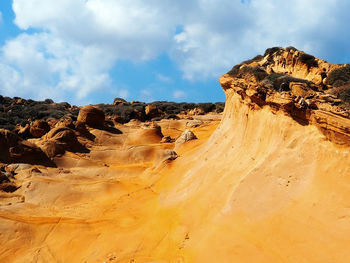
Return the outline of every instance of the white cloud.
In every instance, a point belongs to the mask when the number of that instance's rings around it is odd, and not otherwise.
[[[317,1],[292,0],[288,1],[268,0],[254,0],[242,2],[238,0],[196,0],[192,1],[178,0],[132,0],[126,1],[104,0],[13,0],[13,9],[16,16],[15,23],[23,30],[34,28],[43,33],[22,34],[10,40],[1,48],[0,61],[0,91],[12,95],[26,96],[36,90],[36,98],[47,97],[66,99],[68,95],[75,97],[70,100],[82,100],[92,92],[111,88],[112,77],[108,74],[118,60],[146,61],[166,53],[175,61],[184,78],[195,81],[219,76],[241,61],[263,52],[267,47],[292,45],[319,56],[340,57],[339,51],[350,53],[349,41],[350,34],[347,28],[350,2],[343,0]],[[166,83],[168,77],[159,74],[158,80]]]
[[[260,0],[254,0],[244,3],[237,1],[218,1],[198,0],[198,12],[192,18],[187,21],[182,32],[174,36],[173,58],[182,70],[186,79],[195,80],[211,77],[218,77],[237,63],[263,52],[266,48],[274,46],[286,46],[293,45],[301,49],[320,55],[325,53],[322,46],[326,39],[339,38],[335,32],[344,27],[344,19],[338,21],[339,13],[345,12],[340,7],[339,3],[346,3],[345,1],[337,0],[319,2],[315,0],[306,1],[300,0],[283,1],[271,0],[264,1]],[[330,27],[328,22],[336,20],[336,24]],[[350,39],[349,32],[346,37]]]
[[[16,38],[7,42],[1,49],[2,70],[0,72],[0,79],[5,80],[6,85],[0,88],[0,90],[10,95],[24,96],[28,96],[42,99],[48,97],[59,100],[64,99],[66,93],[72,93],[78,101],[84,98],[91,92],[102,87],[109,87],[111,80],[106,72],[111,66],[113,61],[102,50],[89,46],[85,47],[67,42],[55,37],[51,34],[44,33],[34,34],[35,35],[21,34]],[[9,76],[15,76],[10,79]]]
[[[187,95],[184,91],[180,90],[175,90],[173,93],[173,98],[178,99],[182,99],[187,97]]]
[[[85,45],[95,45],[108,50],[112,54],[117,58],[126,59],[130,59],[135,61],[146,60],[155,57],[161,52],[166,51],[172,40],[172,35],[175,30],[178,11],[181,1],[175,3],[169,0],[153,0],[149,1],[137,0],[125,1],[103,0],[63,0],[59,1],[47,0],[14,0],[13,6],[16,16],[15,22],[20,28],[25,29],[32,27],[47,30],[67,41],[73,41]]]

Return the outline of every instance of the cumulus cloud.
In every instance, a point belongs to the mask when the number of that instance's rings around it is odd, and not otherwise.
[[[324,1],[320,2],[315,0],[306,1],[298,0],[283,1],[273,0],[262,1],[258,0],[244,1],[215,1],[199,0],[199,12],[186,22],[183,31],[174,36],[173,58],[178,64],[184,73],[184,78],[196,80],[208,77],[218,76],[234,65],[257,54],[263,53],[264,49],[273,46],[287,46],[292,45],[320,56],[325,56],[332,47],[327,41],[344,38],[350,40],[349,31],[339,37],[338,33],[348,21],[342,16],[350,6],[346,1],[340,0]],[[350,49],[344,45],[342,52],[348,53]]]
[[[35,28],[47,30],[65,40],[77,42],[83,45],[95,45],[108,50],[115,57],[121,59],[130,59],[135,61],[151,59],[167,49],[172,40],[172,36],[176,28],[176,21],[182,7],[186,6],[185,1],[157,0],[144,1],[140,0],[121,1],[107,0],[63,0],[59,1],[47,0],[14,0],[13,7],[16,17],[15,22],[21,29]]]
[[[1,49],[1,65],[0,78],[4,81],[5,85],[1,87],[7,95],[13,95],[30,96],[34,93],[36,98],[42,99],[49,97],[59,100],[63,99],[66,94],[74,94],[78,100],[84,98],[88,93],[101,87],[109,87],[111,81],[109,75],[106,73],[111,66],[113,61],[103,52],[99,49],[92,46],[83,46],[64,41],[47,33],[41,33],[32,35],[22,34],[14,39],[7,42]]]
[[[196,0],[192,1],[152,0],[147,1],[141,0],[118,1],[110,0],[13,0],[13,8],[16,17],[14,22],[21,30],[36,29],[38,33],[30,34],[23,33],[7,42],[0,50],[0,91],[12,95],[22,95],[33,94],[33,88],[37,91],[37,97],[65,98],[69,95],[79,101],[95,90],[112,89],[112,78],[109,73],[118,60],[148,61],[166,53],[174,61],[185,79],[195,81],[216,78],[237,63],[264,51],[267,47],[292,45],[316,55],[333,59],[350,59],[349,55],[340,57],[339,50],[346,54],[350,53],[349,41],[350,34],[346,26],[349,22],[348,13],[350,3],[345,0],[317,1],[292,0],[288,1],[270,0],[252,0],[248,1],[232,0]],[[167,77],[159,75],[157,80],[165,82]]]

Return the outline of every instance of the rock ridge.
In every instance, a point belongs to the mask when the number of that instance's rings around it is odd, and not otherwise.
[[[350,65],[346,64],[332,64],[291,47],[286,48],[268,48],[263,56],[257,56],[251,60],[245,61],[233,67],[232,70],[220,77],[219,81],[226,94],[231,92],[239,94],[242,103],[248,104],[250,108],[257,110],[267,106],[274,112],[281,111],[303,125],[314,125],[331,141],[338,144],[346,145],[350,145]]]

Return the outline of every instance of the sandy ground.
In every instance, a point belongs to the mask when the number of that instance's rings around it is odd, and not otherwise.
[[[176,149],[179,156],[175,161],[164,160],[165,149],[173,149],[174,143],[159,143],[160,139],[151,129],[143,129],[136,123],[118,127],[124,134],[112,134],[104,131],[92,130],[97,139],[89,154],[77,154],[67,153],[56,160],[60,168],[39,167],[40,172],[29,169],[20,171],[16,177],[22,187],[13,194],[2,194],[0,210],[0,262],[186,262],[295,263],[350,262],[350,149],[330,143],[314,126],[302,126],[281,113],[274,114],[267,108],[256,112],[241,104],[236,96],[228,91],[226,107],[221,123],[216,116],[201,117],[212,120],[192,129],[199,139],[188,142]],[[165,136],[178,137],[186,127],[186,120],[164,120],[159,123]]]

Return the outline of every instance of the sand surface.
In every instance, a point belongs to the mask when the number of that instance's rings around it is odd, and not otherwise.
[[[90,153],[79,154],[67,153],[55,160],[59,168],[41,167],[19,171],[16,177],[22,187],[12,194],[2,194],[0,201],[0,262],[184,262],[295,263],[350,262],[350,149],[330,142],[313,126],[302,126],[285,115],[271,112],[267,107],[261,110],[252,110],[241,104],[237,95],[228,91],[225,111],[220,123],[221,116],[203,116],[204,124],[191,129],[199,139],[190,141],[176,149],[179,157],[174,161],[165,160],[165,150],[174,148],[174,143],[160,143],[160,138],[152,129],[142,128],[140,123],[132,123],[118,127],[124,134],[115,134],[99,130],[90,131],[97,137]],[[162,128],[162,134],[176,138],[185,130],[187,120],[163,120],[158,123]]]

